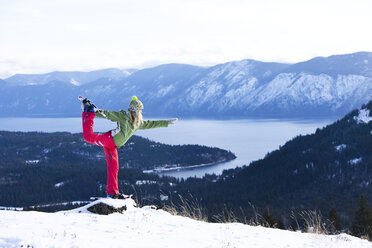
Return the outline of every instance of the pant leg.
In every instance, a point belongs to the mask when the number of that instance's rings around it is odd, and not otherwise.
[[[84,139],[88,142],[103,147],[106,159],[107,165],[107,186],[106,190],[107,194],[115,194],[119,193],[118,186],[118,172],[119,168],[117,148],[114,142],[110,131],[103,134],[94,134],[93,129],[95,113],[91,112],[83,112],[82,116],[83,134]]]
[[[109,194],[117,194],[119,193],[118,186],[118,169],[119,171],[118,155],[116,147],[114,148],[103,147],[106,158],[107,164],[107,184],[106,193]]]
[[[103,134],[95,134],[93,133],[93,129],[95,113],[91,112],[83,112],[82,116],[83,136],[84,140],[88,142],[89,143],[104,147],[108,147],[112,148],[116,146],[111,135],[110,131]]]
[[[84,140],[90,143],[93,143],[91,142],[93,139],[93,128],[95,113],[89,112],[83,112],[82,115],[82,120],[83,136]]]

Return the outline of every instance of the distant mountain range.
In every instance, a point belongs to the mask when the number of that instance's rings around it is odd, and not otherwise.
[[[126,109],[132,95],[136,95],[145,103],[144,116],[158,117],[171,116],[205,118],[288,118],[339,117],[351,110],[372,99],[372,52],[360,52],[351,54],[314,58],[308,61],[292,64],[262,62],[248,59],[221,64],[210,67],[203,67],[181,64],[167,64],[140,70],[122,70],[113,68],[89,72],[53,72],[45,74],[32,75],[18,74],[0,81],[0,116],[77,116],[80,110],[79,103],[76,99],[78,95],[83,95],[93,100],[98,107],[111,110]]]
[[[122,70],[114,68],[108,68],[110,69],[105,69],[88,72],[81,72],[77,71],[65,72],[57,71],[49,73],[43,74],[17,74],[6,79],[6,83],[7,82],[13,85],[25,86],[28,85],[44,85],[50,82],[55,81],[68,82],[77,86],[81,86],[81,85],[95,81],[98,79],[105,78],[109,81],[115,80],[119,80],[125,78],[135,71],[135,69],[131,70]]]

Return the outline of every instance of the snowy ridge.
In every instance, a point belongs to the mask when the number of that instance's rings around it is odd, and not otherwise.
[[[52,81],[68,82],[76,86],[79,86],[91,82],[95,81],[102,78],[108,78],[109,80],[120,79],[127,77],[131,74],[128,70],[112,68],[97,70],[88,72],[72,71],[57,71],[44,74],[17,74],[6,79],[7,82],[13,85],[44,85]]]
[[[251,60],[236,61],[218,65],[205,69],[196,70],[192,75],[187,74],[188,78],[179,76],[175,79],[169,77],[175,73],[170,65],[166,71],[166,65],[161,66],[162,70],[158,75],[154,74],[161,68],[157,67],[142,72],[141,76],[127,84],[121,85],[117,92],[122,96],[129,93],[142,92],[142,98],[146,100],[148,106],[147,111],[162,114],[172,113],[177,114],[190,113],[196,116],[220,117],[227,116],[243,117],[252,116],[277,117],[295,117],[343,115],[369,101],[372,94],[372,72],[370,64],[364,62],[369,60],[372,53],[358,53],[346,55],[333,56],[326,58],[319,58],[293,65],[273,63],[267,63]],[[182,71],[187,69],[180,66],[176,75],[182,75]],[[149,89],[150,84],[152,92],[159,92],[156,96],[152,93],[148,93]],[[113,92],[106,92],[106,94],[116,94]]]
[[[187,218],[173,215],[162,210],[155,210],[148,206],[140,208],[130,208],[122,214],[117,213],[106,216],[89,213],[87,209],[92,203],[84,207],[73,210],[54,213],[6,211],[0,211],[0,247],[136,247],[180,247],[222,247],[248,247],[263,248],[272,247],[279,248],[283,247],[290,248],[304,247],[315,248],[336,248],[345,247],[362,248],[372,247],[372,243],[346,234],[334,235],[323,235],[303,233],[245,225],[236,223],[224,224],[202,222]],[[102,199],[98,201],[118,207],[131,203],[127,200]]]
[[[190,88],[187,92],[186,96],[179,100],[179,104],[186,102],[189,108],[198,109],[201,104],[206,104],[209,110],[214,110],[218,112],[228,109],[239,110],[244,108],[246,112],[258,110],[264,106],[270,106],[275,109],[283,111],[289,111],[296,106],[316,108],[318,106],[328,106],[331,110],[336,111],[340,109],[346,108],[346,104],[360,105],[359,101],[363,98],[366,103],[369,99],[367,92],[372,93],[372,78],[368,78],[358,75],[339,75],[335,78],[325,74],[317,75],[313,75],[305,73],[281,73],[267,83],[263,84],[255,77],[241,77],[225,78],[219,81],[208,79],[204,79]]]
[[[125,108],[132,95],[138,95],[146,104],[146,114],[165,116],[177,115],[182,117],[233,118],[259,117],[272,118],[343,116],[348,112],[371,100],[372,90],[372,53],[365,52],[351,54],[330,56],[326,58],[316,58],[295,64],[271,63],[249,60],[236,61],[217,65],[208,68],[181,64],[167,64],[135,71],[125,71],[117,69],[110,69],[88,72],[54,72],[46,74],[32,75],[18,75],[5,79],[5,84],[0,84],[2,93],[0,115],[22,115],[61,112],[72,113],[76,112],[76,106],[72,103],[64,104],[62,99],[69,98],[82,94],[92,99],[103,108],[110,109],[116,109]],[[31,87],[27,84],[32,84],[44,87]],[[23,87],[12,87],[20,84]],[[23,98],[14,97],[19,95]],[[52,94],[54,99],[49,98]]]

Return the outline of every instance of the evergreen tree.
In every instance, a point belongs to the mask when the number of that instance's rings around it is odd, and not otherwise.
[[[281,216],[278,220],[276,228],[280,229],[285,230],[284,225],[284,223],[282,218]]]
[[[359,210],[355,212],[355,217],[352,225],[352,229],[351,230],[353,235],[359,237],[365,236],[369,239],[371,239],[372,237],[372,210],[369,208],[367,199],[362,194],[361,197],[359,201]]]
[[[270,207],[266,207],[264,211],[263,216],[262,215],[263,220],[261,224],[268,227],[277,227],[278,222],[274,214],[272,214],[269,208]]]
[[[328,217],[327,230],[332,234],[340,233],[340,232],[342,228],[340,220],[337,213],[336,209],[332,208],[329,213]]]

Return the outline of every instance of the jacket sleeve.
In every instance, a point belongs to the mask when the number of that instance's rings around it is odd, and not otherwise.
[[[168,121],[166,120],[159,120],[155,121],[147,120],[149,121],[145,121],[139,128],[140,129],[148,129],[162,127],[168,127]]]
[[[113,111],[101,110],[99,110],[95,112],[96,116],[101,118],[105,118],[112,121],[121,121],[123,119],[121,111],[117,112]]]

